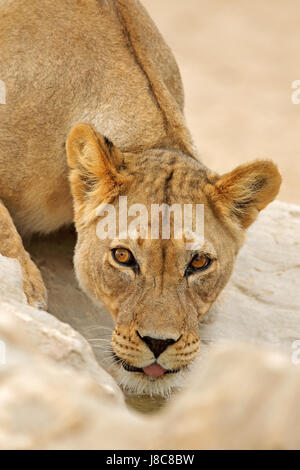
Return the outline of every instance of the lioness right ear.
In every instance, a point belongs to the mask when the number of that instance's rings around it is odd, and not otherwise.
[[[276,166],[272,161],[262,160],[258,160],[253,162],[242,165],[230,172],[216,178],[213,184],[207,184],[204,189],[219,216],[226,221],[230,220],[238,224],[241,228],[246,229],[256,218],[259,212],[275,199],[279,191],[281,183],[281,176]]]
[[[100,135],[92,125],[86,124],[78,124],[70,132],[66,142],[67,160],[71,171],[70,175],[71,189],[74,198],[81,202],[91,193],[97,193],[99,202],[111,195],[116,195],[118,191],[118,186],[123,183],[124,178],[118,173],[118,169],[122,162],[122,153],[106,138]]]

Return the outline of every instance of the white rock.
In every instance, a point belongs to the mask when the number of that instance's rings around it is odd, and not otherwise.
[[[43,355],[27,334],[19,329],[17,318],[9,313],[7,316],[0,316],[0,336],[6,347],[7,363],[0,365],[0,449],[19,449],[68,448],[76,449],[91,448],[123,448],[129,445],[136,447],[140,439],[136,437],[141,435],[139,418],[128,412],[124,406],[117,398],[116,388],[102,376],[102,385],[91,376],[88,366],[86,372],[74,369],[61,363],[54,362]]]
[[[165,411],[159,427],[160,431],[152,443],[152,447],[162,449],[300,449],[300,366],[296,367],[281,353],[259,346],[238,344],[217,349],[209,354],[205,365],[194,374],[189,388],[181,394],[169,409]]]

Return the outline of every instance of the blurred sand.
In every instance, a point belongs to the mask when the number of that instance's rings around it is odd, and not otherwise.
[[[292,92],[291,85],[294,80],[300,80],[300,0],[210,0],[142,0],[167,42],[171,46],[180,68],[185,88],[187,122],[205,164],[215,171],[225,172],[242,163],[257,158],[269,158],[277,162],[284,179],[279,199],[300,204],[300,105],[292,104],[291,97]]]

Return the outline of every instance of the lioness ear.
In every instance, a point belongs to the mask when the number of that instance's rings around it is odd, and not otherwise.
[[[86,197],[88,193],[97,192],[99,199],[107,197],[109,195],[116,195],[118,187],[123,182],[123,178],[118,173],[118,169],[122,162],[122,154],[109,140],[98,133],[92,125],[82,124],[77,124],[71,131],[67,139],[66,146],[68,164],[71,169],[70,179],[73,196],[81,201]]]
[[[258,160],[247,164],[241,165],[229,173],[223,175],[216,181],[214,185],[207,185],[206,190],[207,194],[220,216],[224,218],[230,217],[235,219],[243,229],[247,228],[256,218],[260,210],[264,209],[268,204],[274,200],[279,191],[281,183],[281,176],[275,164],[272,161]]]

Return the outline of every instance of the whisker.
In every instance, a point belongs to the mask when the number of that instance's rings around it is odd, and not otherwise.
[[[111,356],[106,356],[104,357],[99,358],[100,362],[109,361],[111,363],[117,363],[115,360],[114,362]]]
[[[106,348],[104,348],[98,345],[99,346],[95,345],[93,346],[92,344],[92,349],[95,350],[102,351],[103,353],[107,353],[105,352],[109,353],[109,350]]]
[[[89,338],[88,341],[96,342],[97,340],[97,342],[100,341],[101,343],[105,343],[110,344],[110,340],[105,338]]]
[[[102,357],[97,358],[100,364],[107,363],[112,364],[116,364],[116,363],[112,358],[111,356],[104,356],[106,357],[100,356]]]
[[[107,336],[111,336],[113,334],[113,330],[100,330],[96,329],[98,330],[91,330],[87,332],[84,332],[85,335],[90,335],[95,334],[102,337],[105,335]]]
[[[117,360],[114,360],[111,356],[107,356],[109,357],[100,358],[100,361],[99,362],[104,364],[111,365],[111,366],[115,365],[115,366],[120,364],[122,362]]]
[[[104,349],[100,347],[94,346],[96,347],[93,347],[94,350],[103,351],[101,352],[108,354],[106,355],[111,355],[111,353],[106,349]]]
[[[99,344],[95,343],[97,344],[91,344],[91,347],[94,349],[100,349],[104,351],[110,352],[110,348],[103,344]]]
[[[84,329],[83,331],[87,333],[91,331],[100,330],[106,330],[112,332],[113,330],[113,328],[112,327],[108,327],[100,325],[93,325],[95,326],[91,326]]]

